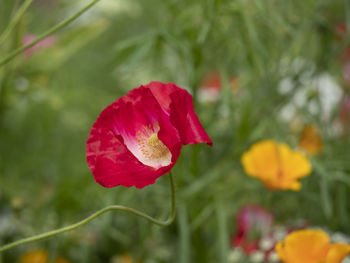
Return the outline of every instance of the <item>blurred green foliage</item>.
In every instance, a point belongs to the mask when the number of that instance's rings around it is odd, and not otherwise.
[[[203,145],[185,147],[174,170],[178,196],[178,213],[176,223],[167,228],[159,228],[122,212],[105,215],[85,227],[52,239],[16,248],[3,254],[3,262],[16,262],[20,254],[33,248],[47,248],[53,259],[57,253],[73,262],[110,262],[113,255],[127,253],[146,262],[226,262],[231,236],[235,229],[234,216],[241,205],[252,203],[263,205],[274,213],[277,221],[284,223],[303,218],[312,224],[350,235],[350,139],[348,135],[340,136],[335,132],[339,114],[339,102],[325,118],[321,94],[316,88],[307,93],[307,103],[297,108],[297,114],[303,123],[316,123],[321,130],[325,151],[312,159],[313,174],[302,180],[303,186],[300,192],[270,192],[257,180],[246,176],[240,163],[241,154],[258,140],[270,138],[296,146],[299,134],[291,129],[288,121],[281,119],[281,111],[286,105],[295,103],[294,94],[301,90],[308,90],[313,84],[305,79],[316,79],[323,74],[329,74],[345,95],[350,92],[343,80],[340,56],[350,39],[348,34],[340,40],[335,33],[336,23],[350,21],[349,3],[339,0],[279,0],[147,0],[102,0],[78,20],[55,34],[56,42],[53,46],[36,52],[30,56],[21,55],[0,69],[0,242],[5,243],[74,222],[108,204],[121,204],[137,208],[158,217],[164,217],[168,214],[170,194],[167,178],[160,178],[155,185],[140,190],[123,188],[104,189],[94,182],[85,160],[85,144],[90,128],[102,109],[131,89],[154,80],[175,83],[191,92],[194,96],[196,111],[214,143],[213,148]],[[26,34],[39,34],[71,15],[84,5],[86,1],[35,1],[5,43],[0,48],[0,58],[4,57],[20,44]],[[204,102],[198,99],[202,81],[209,72],[219,72],[222,79],[222,88],[218,102]],[[0,0],[0,32],[4,31],[14,13],[23,1]],[[286,78],[293,84],[287,92],[280,92],[280,84]],[[231,76],[238,80],[238,91],[233,95],[229,84]],[[316,103],[317,112],[311,112],[308,104]]]

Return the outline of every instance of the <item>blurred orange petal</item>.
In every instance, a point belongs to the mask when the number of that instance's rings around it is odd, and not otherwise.
[[[132,257],[128,254],[123,254],[125,255],[120,255],[113,257],[112,262],[113,263],[133,263],[134,261]]]
[[[292,179],[296,179],[304,177],[311,173],[312,168],[311,167],[310,161],[300,152],[291,150],[288,145],[284,144],[281,144],[279,148],[280,150],[281,156],[282,170],[286,173],[286,177]]]
[[[46,251],[42,250],[37,250],[39,251],[34,251],[28,252],[22,255],[19,262],[22,263],[47,263],[48,259],[48,255]]]
[[[250,176],[260,179],[266,187],[272,190],[298,190],[301,188],[301,184],[297,180],[302,177],[309,175],[311,172],[311,165],[308,159],[300,152],[291,150],[289,146],[285,144],[279,144],[272,140],[264,140],[253,145],[250,149],[242,155],[242,162],[245,172]]]
[[[324,263],[341,263],[344,258],[348,255],[350,254],[350,245],[342,243],[336,243],[332,244],[330,249],[327,255],[326,262]]]
[[[288,235],[283,242],[278,242],[275,248],[277,252],[278,256],[283,262],[288,263],[318,263],[323,262],[327,255],[327,253],[330,247],[330,241],[328,235],[324,232],[320,230],[297,230]]]
[[[323,147],[322,139],[319,132],[315,126],[313,125],[307,125],[303,130],[300,137],[299,142],[299,147],[301,148],[306,152],[311,155],[315,155],[321,152]]]
[[[256,177],[263,179],[269,179],[278,173],[278,162],[276,152],[276,148],[277,146],[275,142],[271,140],[264,140],[253,145],[249,151],[243,154],[242,161],[246,173],[251,176]]]

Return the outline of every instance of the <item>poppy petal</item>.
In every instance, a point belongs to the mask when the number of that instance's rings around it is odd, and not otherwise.
[[[119,133],[123,138],[124,142],[127,147],[138,160],[145,165],[150,166],[156,169],[167,166],[171,163],[172,157],[171,151],[169,149],[158,137],[158,133],[160,129],[159,122],[160,119],[166,119],[165,114],[158,103],[150,91],[151,90],[142,87],[133,90],[119,100],[119,107],[116,116],[116,124],[115,122],[116,132]],[[171,133],[177,135],[177,131],[170,124]]]
[[[165,84],[158,82],[152,82],[145,86],[150,89],[160,105],[170,116],[171,123],[175,126],[178,131],[183,144],[185,145],[189,144],[206,143],[212,146],[212,142],[202,126],[197,116],[194,111],[193,100],[191,95],[185,90],[180,88],[174,84],[170,83]]]

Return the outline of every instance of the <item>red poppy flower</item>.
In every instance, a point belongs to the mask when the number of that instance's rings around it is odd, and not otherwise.
[[[215,72],[209,73],[205,76],[203,81],[199,90],[198,97],[201,102],[214,102],[218,101],[222,87],[222,83],[220,74],[221,73],[213,71]],[[237,92],[238,88],[238,79],[234,77],[230,77],[229,82],[229,86],[232,92]]]
[[[193,108],[192,96],[185,90],[171,83],[152,82],[147,85],[134,89],[107,107],[100,115],[90,131],[86,147],[88,165],[98,183],[105,187],[113,187],[119,185],[129,187],[134,186],[141,188],[154,183],[157,178],[169,172],[177,161],[182,145],[202,143],[212,144],[211,140],[203,128]]]

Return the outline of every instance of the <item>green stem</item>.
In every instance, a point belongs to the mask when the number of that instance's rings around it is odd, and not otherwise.
[[[3,123],[3,117],[6,106],[6,99],[7,93],[13,83],[15,76],[15,70],[16,66],[14,65],[13,61],[12,61],[2,68],[4,69],[3,70],[0,75],[0,130],[1,130]],[[16,24],[14,33],[9,44],[6,48],[15,49],[21,46],[21,42],[23,30],[22,24],[22,19],[20,19]]]
[[[27,238],[22,239],[6,245],[1,247],[0,248],[0,253],[4,251],[15,247],[24,244],[44,239],[63,233],[69,231],[73,230],[82,226],[105,213],[111,211],[119,210],[131,213],[159,226],[167,226],[171,224],[174,220],[176,213],[176,209],[175,188],[173,178],[170,171],[169,176],[171,191],[171,213],[168,219],[164,221],[154,218],[140,211],[127,207],[119,205],[114,205],[108,206],[98,211],[86,218],[74,224],[54,230],[40,234]]]
[[[0,47],[6,39],[10,34],[11,32],[15,27],[21,19],[26,11],[29,7],[32,4],[33,0],[26,0],[18,10],[17,12],[12,19],[7,27],[1,35],[0,38]]]
[[[60,29],[66,26],[75,20],[89,9],[98,2],[101,0],[93,0],[93,1],[76,13],[71,17],[63,21],[50,29],[37,37],[37,38],[30,43],[19,48],[13,51],[7,56],[4,59],[0,60],[0,67],[7,63],[22,52],[27,49],[33,46],[40,41],[49,35],[53,34],[54,33]]]
[[[199,145],[192,145],[195,147],[192,147],[192,168],[191,166],[193,176],[196,177],[200,176],[199,175]]]

